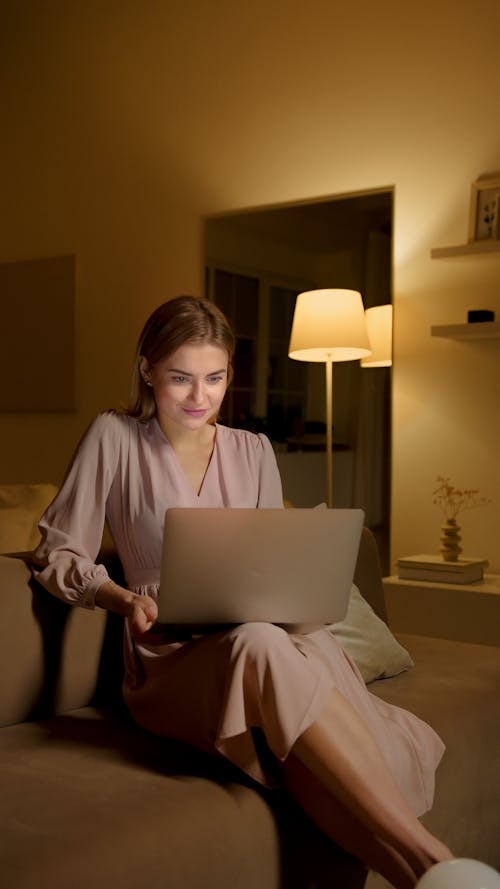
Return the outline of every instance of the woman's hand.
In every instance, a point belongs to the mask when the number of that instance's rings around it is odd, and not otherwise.
[[[132,637],[137,641],[148,642],[147,635],[156,621],[158,614],[158,609],[155,600],[149,596],[145,596],[134,594],[126,609],[125,616],[128,622]],[[148,640],[154,644],[154,639]]]
[[[153,597],[140,595],[116,584],[112,581],[106,581],[99,589],[96,596],[96,604],[119,614],[127,620],[133,638],[138,641],[149,641],[154,644],[153,639],[146,636],[157,619],[158,613],[157,605]]]

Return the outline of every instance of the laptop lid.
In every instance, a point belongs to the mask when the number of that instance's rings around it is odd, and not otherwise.
[[[342,620],[345,616],[357,558],[364,514],[360,509],[242,509],[173,508],[168,510],[165,517],[159,598],[159,623],[240,623],[252,621],[264,621],[276,623],[332,623]]]

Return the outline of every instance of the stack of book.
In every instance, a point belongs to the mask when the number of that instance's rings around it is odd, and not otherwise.
[[[483,579],[483,570],[488,567],[488,560],[476,558],[465,558],[452,562],[446,561],[439,555],[424,555],[407,556],[398,560],[398,575],[400,579],[443,583],[464,584],[474,583]]]

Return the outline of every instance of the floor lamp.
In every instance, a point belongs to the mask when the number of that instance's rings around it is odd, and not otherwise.
[[[369,355],[371,351],[366,325],[364,309],[361,294],[356,291],[340,289],[320,289],[300,293],[296,300],[289,347],[289,357],[296,360],[325,363],[326,399],[326,449],[327,507],[333,507],[333,463],[332,459],[333,441],[332,429],[333,421],[332,385],[333,369],[333,362],[356,360]]]
[[[363,368],[392,366],[392,334],[393,312],[392,304],[384,304],[370,308],[365,311],[365,315],[369,339],[372,351],[366,358],[362,358],[360,363]]]

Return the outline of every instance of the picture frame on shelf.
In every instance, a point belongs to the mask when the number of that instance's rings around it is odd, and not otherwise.
[[[500,203],[500,175],[496,176],[480,178],[473,183],[471,189],[471,197],[469,221],[469,243],[498,240],[500,236],[499,211]]]

